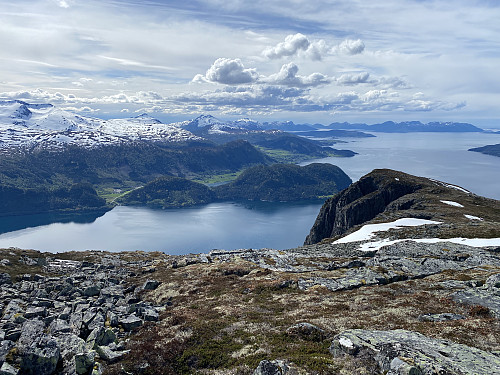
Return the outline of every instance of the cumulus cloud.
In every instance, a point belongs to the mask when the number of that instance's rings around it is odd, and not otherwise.
[[[289,63],[283,65],[281,69],[278,73],[271,75],[263,79],[263,82],[265,82],[276,85],[281,85],[297,87],[313,87],[321,85],[330,83],[332,79],[320,73],[313,73],[308,76],[303,76],[297,75],[299,69],[297,65],[293,63]]]
[[[365,47],[365,46],[364,42],[360,39],[355,40],[347,39],[341,43],[337,46],[333,48],[333,51],[341,54],[350,55],[355,55],[360,54],[364,51]]]
[[[282,57],[288,56],[292,56],[296,54],[300,51],[305,51],[310,47],[310,42],[308,38],[304,35],[299,33],[292,35],[288,35],[285,39],[285,41],[280,43],[273,47],[267,47],[263,52],[264,56],[270,59],[278,59]]]
[[[207,71],[205,75],[198,74],[193,78],[192,82],[209,82],[227,84],[229,85],[246,84],[255,82],[258,78],[257,70],[252,68],[250,69],[245,68],[241,60],[240,59],[218,58]]]
[[[360,39],[355,40],[347,39],[337,45],[329,45],[324,39],[316,40],[310,40],[307,36],[300,33],[288,35],[285,39],[285,41],[279,43],[273,47],[268,47],[261,53],[266,57],[270,59],[278,59],[284,57],[299,55],[303,56],[315,61],[321,61],[325,56],[342,54],[343,55],[356,55],[362,53],[365,48],[364,42]]]
[[[342,75],[336,80],[338,84],[343,85],[354,85],[367,82],[370,75],[368,72],[362,72],[358,74],[344,74]]]

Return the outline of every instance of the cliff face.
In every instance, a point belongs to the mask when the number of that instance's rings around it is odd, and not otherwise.
[[[477,196],[459,187],[438,181],[406,174],[401,172],[385,169],[376,169],[330,199],[323,205],[311,230],[305,241],[305,245],[315,244],[325,239],[343,235],[351,229],[363,224],[382,221],[386,222],[401,218],[411,218],[430,219],[446,222],[446,226],[438,229],[434,236],[442,235],[446,238],[463,236],[464,231],[473,235],[482,235],[488,237],[498,235],[498,222],[500,218],[500,207],[498,201]],[[474,226],[470,226],[472,218],[476,218]]]
[[[414,204],[411,198],[404,198],[420,189],[422,185],[411,176],[388,170],[375,170],[325,202],[305,242],[306,245],[317,243],[324,239],[341,235],[354,226],[369,221],[387,209],[395,209],[408,208]]]

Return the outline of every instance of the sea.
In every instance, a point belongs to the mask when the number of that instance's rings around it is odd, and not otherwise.
[[[162,210],[143,207],[128,207],[118,206],[102,215],[65,215],[43,214],[0,218],[0,248],[14,247],[54,252],[93,250],[122,251],[160,251],[170,254],[205,253],[215,249],[229,250],[247,248],[259,249],[263,248],[286,249],[302,245],[320,209],[322,201],[294,203],[248,202],[225,202],[187,208]],[[466,151],[470,148],[500,143],[500,134],[480,133],[416,133],[394,134],[376,133],[374,138],[347,138],[333,146],[338,149],[349,149],[359,153],[351,158],[332,157],[306,161],[303,165],[314,162],[329,163],[339,166],[355,181],[375,168],[388,168],[457,185],[479,195],[500,200],[500,158],[475,152]]]

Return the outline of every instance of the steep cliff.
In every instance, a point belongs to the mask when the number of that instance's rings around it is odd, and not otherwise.
[[[330,199],[323,205],[311,230],[305,241],[305,245],[318,243],[325,239],[343,235],[362,224],[406,218],[430,219],[447,222],[445,239],[455,233],[460,236],[462,229],[470,233],[477,231],[489,237],[494,236],[497,229],[494,224],[500,219],[500,209],[498,201],[477,196],[460,187],[434,180],[415,176],[396,171],[385,169],[376,169]],[[481,217],[475,216],[473,212],[478,212],[481,207]],[[476,220],[472,230],[470,225],[471,220]],[[486,221],[483,217],[485,213],[490,217]]]

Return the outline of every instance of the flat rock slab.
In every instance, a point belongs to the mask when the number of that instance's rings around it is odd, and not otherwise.
[[[388,374],[420,374],[424,375],[439,374],[483,375],[499,374],[500,365],[500,357],[488,352],[461,344],[457,344],[447,340],[429,338],[419,333],[405,330],[382,331],[354,329],[344,332],[334,337],[329,351],[336,357],[344,355],[363,356],[370,356],[377,363],[382,371]]]
[[[500,291],[492,291],[491,289],[481,288],[469,288],[469,289],[457,292],[452,295],[452,299],[457,302],[469,305],[479,305],[488,308],[492,315],[498,319],[500,319],[500,295]]]

